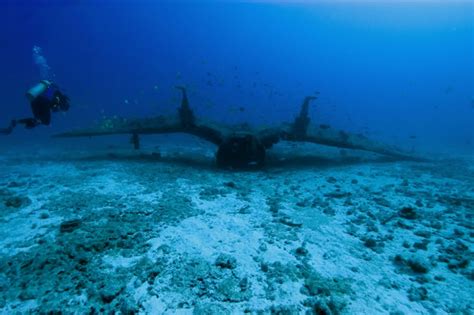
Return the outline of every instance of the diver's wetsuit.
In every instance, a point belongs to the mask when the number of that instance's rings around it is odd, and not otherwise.
[[[38,121],[42,123],[40,124],[49,125],[51,121],[51,101],[48,97],[44,95],[40,95],[31,102],[31,107],[34,118],[38,120]]]
[[[69,108],[69,101],[68,97],[64,95],[53,85],[51,85],[40,95],[35,98],[31,101],[31,107],[34,118],[30,118],[18,120],[18,124],[19,123],[25,124],[26,128],[33,128],[41,124],[46,125],[50,125],[51,121],[51,111],[56,112],[61,110],[66,112]]]

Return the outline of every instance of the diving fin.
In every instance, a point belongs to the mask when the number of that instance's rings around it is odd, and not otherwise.
[[[16,127],[16,121],[14,120],[12,120],[9,127],[5,128],[0,128],[0,134],[3,135],[10,135],[15,127]]]

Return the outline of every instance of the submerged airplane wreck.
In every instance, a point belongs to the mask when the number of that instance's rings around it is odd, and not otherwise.
[[[247,125],[237,125],[229,126],[203,120],[196,117],[190,106],[185,88],[177,87],[182,93],[182,100],[177,115],[138,119],[117,118],[104,120],[95,127],[67,132],[56,135],[55,137],[87,137],[126,134],[131,135],[131,141],[136,150],[140,148],[140,135],[172,133],[188,133],[217,145],[216,162],[219,167],[230,168],[259,168],[264,165],[267,150],[280,141],[306,142],[342,148],[368,151],[401,159],[416,159],[415,157],[389,145],[375,142],[361,135],[356,135],[340,130],[336,130],[326,125],[317,126],[310,123],[309,112],[309,104],[317,97],[309,96],[304,99],[299,115],[290,123],[286,123],[270,128],[253,128]]]

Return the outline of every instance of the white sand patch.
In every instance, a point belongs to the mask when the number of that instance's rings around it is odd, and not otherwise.
[[[263,233],[255,229],[249,222],[242,218],[226,214],[218,214],[213,216],[207,215],[202,215],[185,219],[176,226],[166,228],[160,233],[160,237],[151,241],[153,251],[163,245],[167,245],[181,253],[186,253],[192,255],[198,255],[212,264],[219,253],[228,253],[235,257],[242,268],[246,270],[250,267],[255,268],[255,263],[251,257],[257,253],[260,240],[263,238]]]
[[[10,214],[6,215],[0,222],[0,239],[2,240],[0,243],[0,254],[5,255],[16,255],[18,252],[27,251],[32,247],[36,245],[34,239],[47,233],[51,226],[57,225],[61,222],[62,218],[58,216],[50,216],[47,211],[38,211],[42,204],[33,196],[29,195],[31,202],[31,204],[19,210],[17,209],[12,209]],[[43,217],[44,213],[48,216]]]
[[[158,297],[154,296],[152,296],[149,300],[142,304],[144,308],[142,314],[163,314],[163,313],[166,309],[166,304],[159,299]]]
[[[120,268],[128,268],[132,266],[143,257],[141,256],[129,257],[117,256],[113,256],[107,255],[102,258],[102,261],[113,269]]]

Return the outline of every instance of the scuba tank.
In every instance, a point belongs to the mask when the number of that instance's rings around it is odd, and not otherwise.
[[[26,96],[30,102],[34,100],[37,97],[42,94],[51,86],[51,82],[47,80],[42,80],[37,84],[29,89],[26,94]]]

